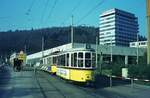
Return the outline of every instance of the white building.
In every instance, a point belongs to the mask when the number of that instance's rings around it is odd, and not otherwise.
[[[147,48],[147,41],[139,41],[137,42],[130,42],[130,47],[136,47],[143,48]]]
[[[134,60],[135,62],[136,60],[135,61],[137,54],[137,49],[133,47],[126,47],[114,46],[110,47],[112,46],[102,45],[98,45],[97,48],[97,52],[99,55],[100,53],[102,57],[104,62],[107,61],[109,61],[112,53],[113,58],[117,56],[122,57],[124,59],[124,63],[127,64],[132,64]],[[73,43],[68,43],[70,44],[67,44],[53,48],[45,50],[46,51],[42,51],[44,52],[44,56],[45,56],[57,51],[65,51],[71,49],[79,48],[83,48],[87,47],[87,44],[77,43],[71,44]],[[33,65],[34,64],[42,58],[42,53],[41,51],[33,54],[28,55],[26,59],[27,60],[27,64]],[[137,55],[142,56],[143,56],[146,50],[147,49],[141,48],[139,50],[139,54]],[[95,50],[96,50],[96,46],[95,44],[91,44],[90,47]]]
[[[110,9],[110,10],[103,12],[100,16],[100,24],[99,28],[101,29],[99,29],[100,33],[99,31],[100,44],[105,45],[122,46],[129,46],[129,43],[132,42],[136,41],[137,37],[138,29],[138,21],[134,14],[124,11],[117,9]]]

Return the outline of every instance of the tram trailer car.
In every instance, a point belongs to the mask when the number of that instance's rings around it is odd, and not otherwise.
[[[94,77],[93,75],[94,71],[96,68],[95,59],[96,61],[96,56],[95,51],[91,49],[79,48],[78,49],[74,49],[66,51],[63,51],[58,53],[54,55],[50,55],[43,58],[43,65],[42,69],[46,70],[52,73],[56,73],[56,75],[65,79],[77,82],[86,82],[93,81]]]
[[[57,69],[56,62],[56,56],[58,55],[52,54],[51,54],[47,56],[44,56],[41,62],[42,66],[43,65],[41,69],[51,73],[52,74],[56,74]]]

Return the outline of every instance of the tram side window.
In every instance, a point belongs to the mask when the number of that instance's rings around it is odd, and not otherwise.
[[[49,58],[51,57],[47,58],[47,63],[50,64],[51,64],[51,58]]]
[[[58,56],[58,60],[59,64],[57,65],[62,66],[62,55],[60,56]]]
[[[69,52],[67,55],[67,61],[66,59],[67,65],[68,67],[69,65]]]
[[[77,65],[77,53],[74,53],[74,67],[78,66]]]
[[[50,62],[51,66],[53,63],[53,59],[54,58],[50,57]]]
[[[53,64],[56,64],[56,57],[53,57]]]
[[[58,67],[59,65],[59,56],[56,57],[56,63]]]
[[[85,67],[91,67],[91,53],[85,53]]]
[[[43,64],[43,60],[40,60],[40,64]]]
[[[79,52],[81,53],[78,53],[78,67],[83,67],[83,53]]]
[[[56,59],[56,65],[59,66],[59,56],[57,56]]]
[[[46,64],[46,59],[44,59],[44,64]]]
[[[71,57],[71,66],[74,66],[74,54],[72,52]]]
[[[61,55],[61,66],[65,66],[65,55]]]

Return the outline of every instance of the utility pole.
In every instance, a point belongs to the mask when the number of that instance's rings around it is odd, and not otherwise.
[[[137,32],[137,57],[136,62],[138,66],[139,60],[139,37]]]
[[[74,35],[73,22],[73,16],[72,14],[71,21],[71,39],[72,49],[73,47],[74,39]]]
[[[42,59],[44,56],[44,36],[42,36]]]
[[[148,37],[147,44],[147,64],[150,64],[150,0],[147,0],[146,4],[147,2],[147,22],[148,34],[147,32],[148,35],[147,39]]]
[[[26,45],[25,43],[24,50],[25,55],[27,51],[26,50]]]
[[[112,37],[111,40],[111,47],[110,48],[111,52],[110,50],[111,54],[111,64],[113,62],[113,58],[112,51]]]
[[[98,37],[96,37],[96,60],[95,64],[96,62],[96,67],[100,67],[98,65]]]

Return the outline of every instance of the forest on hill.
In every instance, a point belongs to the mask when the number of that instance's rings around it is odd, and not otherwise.
[[[71,37],[70,39],[71,29],[68,25],[68,27],[55,27],[39,29],[23,30],[18,30],[12,31],[10,30],[6,32],[0,32],[0,55],[9,55],[14,52],[19,52],[20,50],[24,50],[26,45],[26,50],[27,54],[29,54],[41,51],[42,40],[42,36],[44,36],[44,49],[48,49],[54,47],[69,43],[70,43]],[[76,26],[78,27],[74,27],[74,42],[81,43],[95,43],[96,39],[96,36],[98,36],[98,32],[99,32],[98,28],[94,27],[82,26]]]

